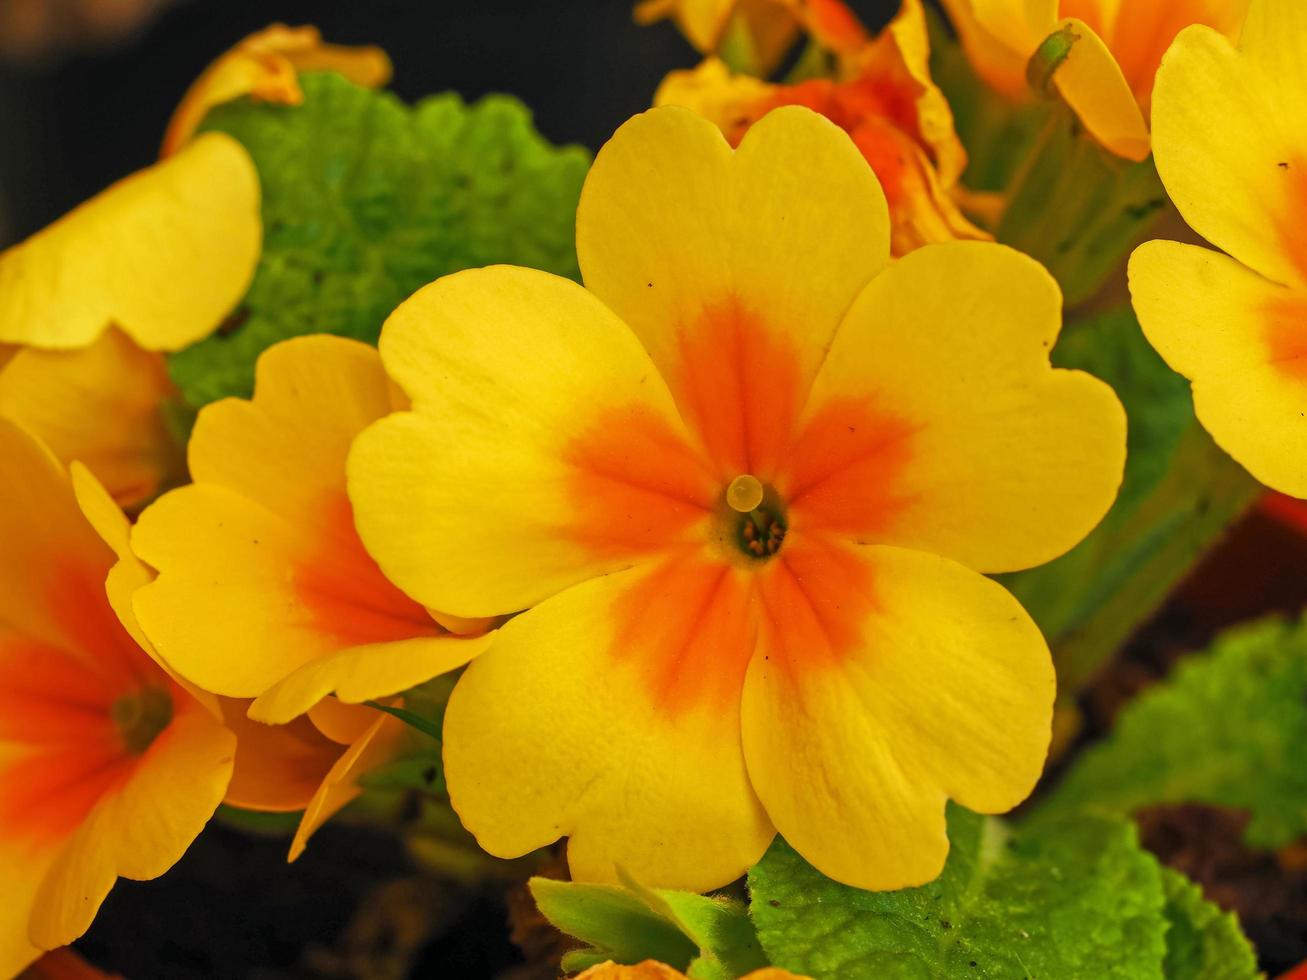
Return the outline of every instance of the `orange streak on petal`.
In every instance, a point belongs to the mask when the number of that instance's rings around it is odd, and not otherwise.
[[[75,830],[104,795],[125,783],[135,766],[136,759],[126,754],[119,743],[104,741],[78,746],[57,747],[33,752],[0,767],[0,835],[8,838],[43,843],[59,840]]]
[[[708,559],[696,551],[683,551],[664,560],[616,603],[613,610],[618,625],[610,648],[613,659],[636,667],[655,705],[673,717],[702,706],[717,712],[730,712],[738,704],[744,676],[755,645],[757,624],[753,587],[749,575],[721,561]]]
[[[126,778],[133,765],[109,713],[114,699],[131,688],[115,688],[81,662],[59,649],[22,640],[0,644],[0,748],[5,758],[0,764],[0,837],[43,843],[60,839],[77,827],[102,795]]]
[[[430,617],[423,606],[408,596],[386,578],[364,547],[355,528],[351,506],[343,490],[325,498],[316,528],[319,533],[314,545],[295,569],[293,582],[296,595],[311,617],[313,626],[347,646],[394,641],[416,637],[440,635],[443,631]]]
[[[104,586],[110,562],[102,567],[71,559],[52,563],[52,574],[45,588],[45,601],[66,633],[75,653],[82,657],[85,668],[101,675],[112,684],[128,686],[134,681],[137,686],[149,679],[163,685],[164,674],[139,647],[121,624],[108,601]]]
[[[680,369],[675,380],[679,403],[700,435],[720,479],[725,482],[742,473],[751,473],[767,484],[780,464],[797,413],[801,396],[798,352],[782,333],[769,329],[761,316],[733,298],[705,309],[696,320],[683,326],[679,333]]]
[[[89,740],[111,738],[114,733],[109,711],[117,692],[82,664],[56,648],[19,637],[0,639],[0,742],[34,744],[79,743]]]
[[[914,427],[903,420],[876,408],[868,398],[834,398],[806,423],[795,441],[779,490],[788,501],[791,528],[834,531],[861,536],[871,535],[887,526],[908,501],[899,489],[901,474],[912,459]]]
[[[759,574],[759,588],[763,609],[762,654],[795,679],[804,671],[817,667],[837,666],[861,645],[861,624],[876,607],[872,569],[848,546],[820,537],[789,534],[778,556]]]
[[[1265,339],[1268,349],[1270,362],[1290,377],[1299,381],[1307,381],[1307,293],[1297,292],[1271,302],[1265,307]]]
[[[599,414],[593,425],[564,450],[563,459],[570,467],[568,490],[576,516],[564,533],[596,554],[617,558],[651,553],[675,544],[693,526],[706,518],[715,490],[702,460],[664,420],[644,406],[633,404]]]
[[[1307,156],[1298,156],[1288,160],[1276,162],[1279,174],[1287,183],[1285,207],[1273,218],[1281,243],[1301,275],[1307,280],[1307,223],[1302,218],[1307,212]],[[1307,323],[1300,319],[1301,329],[1307,330]]]

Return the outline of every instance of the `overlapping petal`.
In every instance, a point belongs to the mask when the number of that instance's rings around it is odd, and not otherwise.
[[[0,254],[0,341],[52,349],[85,348],[115,324],[145,350],[176,350],[198,340],[214,330],[243,295],[252,278],[262,242],[258,177],[248,153],[232,138],[215,132],[196,140],[177,155],[122,180],[19,245]]]
[[[137,506],[153,496],[162,484],[182,471],[182,451],[164,416],[164,402],[174,392],[161,355],[142,350],[118,329],[110,329],[84,349],[53,352],[32,347],[16,350],[7,362],[0,358],[0,415],[17,421],[42,439],[65,465],[77,460],[85,464],[123,507]]]
[[[744,574],[686,554],[676,569],[634,569],[597,578],[563,592],[507,623],[490,651],[472,663],[452,694],[446,714],[444,759],[453,806],[484,849],[499,857],[516,857],[568,834],[571,872],[577,880],[616,881],[619,866],[638,880],[703,891],[737,878],[766,848],[774,832],[748,784],[740,742],[739,691],[754,635],[753,611]]]
[[[1192,380],[1195,410],[1201,422],[1222,447],[1266,485],[1298,497],[1307,497],[1307,344],[1303,326],[1307,319],[1307,295],[1273,283],[1227,256],[1193,245],[1156,241],[1139,247],[1130,262],[1131,295],[1146,336],[1173,369]]]
[[[1170,242],[1149,242],[1136,251],[1130,266],[1130,290],[1144,333],[1172,367],[1192,380],[1196,414],[1218,443],[1262,481],[1286,493],[1307,497],[1307,339],[1307,234],[1301,218],[1307,197],[1307,62],[1302,53],[1303,7],[1283,0],[1253,0],[1239,48],[1206,26],[1188,28],[1176,41],[1160,69],[1153,103],[1156,159],[1164,183],[1186,221],[1228,255]]]
[[[898,261],[869,285],[849,312],[817,380],[778,489],[789,502],[792,528],[842,533],[863,542],[894,544],[946,556],[983,572],[1010,571],[1046,562],[1071,548],[1101,519],[1115,498],[1125,463],[1125,415],[1112,389],[1084,373],[1051,370],[1047,357],[1060,328],[1060,294],[1052,278],[1034,261],[1001,246],[961,242],[927,246]]]
[[[1290,19],[1301,15],[1295,4],[1256,3],[1252,23],[1261,24],[1277,10],[1278,33],[1259,26],[1239,50],[1213,30],[1195,26],[1179,37],[1162,64],[1154,97],[1154,135],[1158,172],[1182,216],[1198,233],[1245,264],[1280,283],[1307,286],[1307,233],[1300,216],[1307,203],[1307,132],[1307,69],[1295,77],[1290,66],[1302,43]]]
[[[1026,797],[1041,772],[1050,737],[1055,684],[1051,658],[1039,630],[1012,596],[996,583],[946,559],[891,547],[870,546],[841,558],[842,574],[816,582],[805,572],[829,544],[797,543],[762,575],[765,615],[760,645],[749,670],[742,699],[743,738],[750,779],[777,830],[811,863],[828,876],[862,888],[890,889],[922,884],[938,876],[948,851],[944,812],[947,797],[981,812],[1004,812]]]
[[[426,605],[461,616],[497,615],[522,609],[582,580],[617,569],[695,535],[718,490],[677,415],[667,388],[635,337],[602,303],[570,281],[526,269],[495,267],[450,275],[422,289],[398,308],[387,321],[380,344],[386,370],[412,400],[413,409],[378,422],[357,438],[349,462],[349,488],[362,538],[389,577]]]

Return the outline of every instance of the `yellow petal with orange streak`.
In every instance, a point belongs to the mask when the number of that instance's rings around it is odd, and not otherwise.
[[[259,181],[249,153],[233,138],[213,132],[200,137],[175,156],[125,178],[18,245],[0,254],[0,340],[51,349],[87,347],[115,324],[145,350],[177,350],[206,337],[245,294],[262,248]]]
[[[140,758],[128,782],[103,797],[51,866],[36,896],[29,927],[29,936],[38,947],[51,948],[69,943],[85,932],[118,876],[146,880],[160,876],[179,860],[220,804],[231,776],[236,738],[197,703],[174,704],[174,718]]]
[[[739,687],[753,647],[754,621],[746,573],[688,556],[655,569],[634,569],[598,578],[565,591],[508,622],[497,634],[493,647],[470,664],[450,698],[444,722],[444,769],[453,808],[486,851],[501,858],[518,857],[567,835],[570,872],[577,881],[617,882],[619,867],[649,886],[706,891],[734,880],[764,852],[774,834],[745,774],[739,735]]]
[[[763,574],[765,619],[759,646],[749,669],[743,695],[742,732],[750,779],[777,830],[810,863],[828,877],[859,888],[886,890],[925,884],[940,874],[948,851],[944,807],[949,797],[980,813],[1005,812],[1026,797],[1041,774],[1050,739],[1055,681],[1051,657],[1038,628],[1011,595],[995,582],[946,559],[893,547],[860,547],[833,597],[782,552]]]
[[[923,246],[896,262],[869,285],[850,310],[816,382],[778,490],[789,503],[790,528],[844,535],[859,541],[898,545],[949,557],[982,572],[1010,571],[1042,564],[1070,549],[1092,530],[1113,503],[1122,478],[1126,449],[1126,414],[1111,388],[1086,373],[1051,369],[1048,356],[1061,327],[1061,297],[1056,283],[1037,262],[1005,246],[974,241]]]
[[[635,335],[594,296],[570,281],[532,270],[498,266],[448,275],[415,293],[389,317],[379,347],[388,372],[412,400],[413,409],[381,419],[356,438],[349,460],[349,492],[362,539],[388,576],[423,604],[463,617],[500,615],[523,609],[576,582],[630,565],[696,536],[718,489],[695,451],[665,385]]]
[[[1139,247],[1130,260],[1131,297],[1145,335],[1172,368],[1192,381],[1196,415],[1219,445],[1266,485],[1294,496],[1307,498],[1307,341],[1302,328],[1307,319],[1307,289],[1284,287],[1261,276],[1222,253],[1186,244],[1153,240]]]
[[[752,126],[734,153],[715,125],[677,106],[651,109],[627,121],[600,151],[584,185],[577,216],[577,251],[586,286],[635,331],[678,398],[686,397],[682,345],[694,343],[710,309],[735,302],[764,316],[793,342],[801,390],[806,389],[844,312],[862,286],[888,262],[890,227],[884,195],[855,145],[837,126],[808,109],[791,105],[775,110]]]

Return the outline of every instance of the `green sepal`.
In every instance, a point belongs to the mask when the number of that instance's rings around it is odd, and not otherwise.
[[[582,884],[535,877],[528,883],[541,913],[560,930],[588,944],[588,948],[567,954],[562,967],[569,972],[609,960],[628,965],[652,959],[687,973],[696,980],[731,980],[768,965],[745,906],[732,899],[720,896],[707,897],[687,892],[647,889],[624,875],[625,886]]]

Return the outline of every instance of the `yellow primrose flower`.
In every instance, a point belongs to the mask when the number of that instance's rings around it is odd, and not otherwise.
[[[1005,811],[1027,795],[1040,773],[1049,741],[1055,678],[1046,644],[1016,600],[983,573],[1031,567],[1067,551],[1104,515],[1122,478],[1125,417],[1110,388],[1082,373],[1051,370],[1047,356],[1060,327],[1060,295],[1036,262],[1000,245],[962,241],[924,247],[891,264],[886,200],[856,146],[836,125],[801,107],[779,108],[752,126],[734,152],[713,123],[671,106],[630,119],[596,157],[578,205],[577,247],[586,287],[541,272],[502,266],[447,275],[404,302],[383,326],[380,358],[413,407],[378,421],[354,441],[348,485],[362,539],[388,576],[424,604],[467,617],[517,612],[457,683],[444,720],[444,765],[454,809],[490,854],[516,857],[568,834],[571,872],[579,880],[615,881],[618,866],[649,885],[706,890],[733,880],[761,856],[777,830],[824,874],[859,887],[896,888],[933,879],[946,858],[945,800],[986,812]]]
[[[345,460],[351,440],[368,425],[400,406],[373,347],[343,338],[318,334],[273,345],[258,359],[254,399],[225,399],[201,410],[187,451],[193,483],[167,493],[143,512],[133,532],[133,549],[159,576],[137,592],[134,609],[146,633],[174,669],[201,688],[232,698],[255,698],[250,717],[269,723],[289,722],[330,694],[351,703],[392,695],[466,663],[489,643],[488,636],[459,637],[387,580],[359,542],[345,486]],[[454,630],[479,632],[486,624],[445,620]]]
[[[80,460],[123,508],[133,508],[154,496],[163,482],[182,472],[181,448],[168,427],[163,412],[165,401],[175,394],[162,355],[142,350],[120,331],[113,327],[85,348],[67,351],[50,351],[29,347],[0,351],[0,415],[18,422],[42,440],[65,465]]]
[[[1140,162],[1151,152],[1148,121],[1155,74],[1164,52],[1182,29],[1191,24],[1205,24],[1230,37],[1237,37],[1249,0],[980,0],[942,0],[975,69],[993,88],[1015,99],[1028,94],[1027,64],[1046,39],[1059,30],[1072,42],[1069,54],[1053,74],[1053,84],[1087,129],[1100,142],[1117,155]]]
[[[360,85],[375,88],[385,85],[391,77],[391,63],[381,48],[340,46],[324,43],[317,28],[312,26],[291,27],[277,23],[246,37],[210,64],[188,89],[169,122],[161,153],[164,157],[176,153],[192,136],[211,108],[244,96],[260,101],[291,105],[301,104],[304,97],[297,77],[303,71],[334,71]]]
[[[717,53],[732,42],[743,47],[750,68],[763,77],[770,74],[793,45],[801,31],[806,31],[826,48],[837,52],[856,47],[866,42],[866,33],[861,23],[842,0],[641,0],[635,7],[636,20],[645,25],[670,16],[690,43],[703,54]]]
[[[1192,380],[1196,414],[1218,443],[1267,486],[1298,497],[1307,497],[1307,191],[1307,6],[1295,0],[1253,0],[1239,47],[1208,27],[1189,28],[1176,39],[1158,74],[1153,113],[1156,164],[1168,193],[1189,225],[1225,253],[1176,242],[1152,241],[1138,248],[1130,260],[1130,290],[1144,333],[1173,369]]]
[[[149,880],[173,865],[211,816],[226,790],[232,767],[235,737],[220,722],[216,706],[191,695],[157,663],[130,616],[129,595],[144,573],[126,551],[128,523],[88,470],[74,464],[71,478],[40,441],[9,420],[0,420],[0,538],[5,542],[0,562],[0,868],[4,868],[4,901],[0,905],[0,975],[14,975],[43,951],[69,943],[84,932],[118,876]]]
[[[771,84],[744,74],[733,74],[722,61],[710,57],[694,70],[670,72],[655,95],[655,105],[679,105],[693,110],[718,124],[732,145],[737,145],[749,126],[776,107],[800,104],[819,112],[848,132],[876,173],[890,208],[893,253],[900,256],[925,243],[963,238],[990,238],[965,218],[950,196],[966,164],[966,154],[957,136],[946,99],[929,76],[929,42],[921,0],[905,0],[899,14],[879,37],[847,52],[842,79],[811,79],[795,85]]]
[[[211,133],[197,139],[173,157],[122,180],[25,241],[0,254],[0,342],[54,349],[87,347],[115,325],[143,349],[154,351],[181,349],[210,333],[243,295],[253,275],[261,249],[260,194],[255,166],[241,144],[224,134]]]

